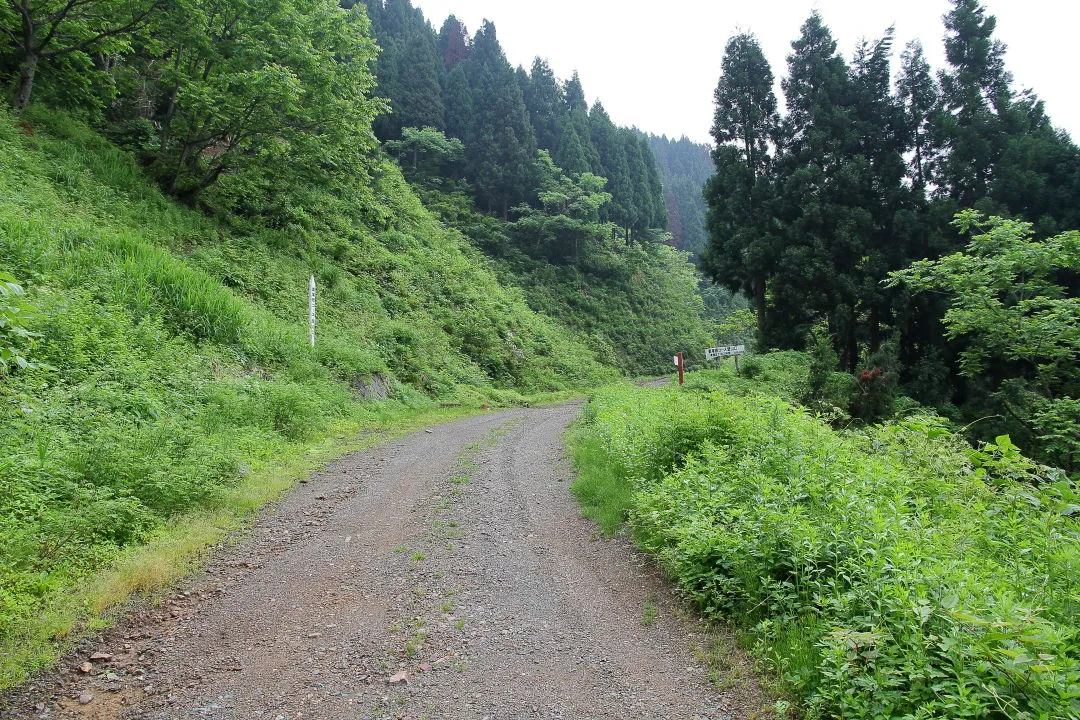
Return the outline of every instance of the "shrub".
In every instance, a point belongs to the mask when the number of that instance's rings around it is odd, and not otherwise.
[[[1077,620],[1080,603],[1080,495],[1063,475],[1025,459],[1005,438],[974,453],[937,418],[919,416],[877,427],[842,433],[781,400],[751,393],[741,397],[701,390],[620,390],[598,395],[583,431],[586,439],[601,443],[612,467],[623,468],[622,480],[632,490],[631,523],[639,544],[654,553],[704,611],[734,616],[756,628],[761,650],[804,697],[812,717],[919,718],[923,717],[1080,718],[1080,649]]]
[[[39,336],[27,328],[29,309],[20,299],[24,292],[21,286],[16,283],[13,277],[0,272],[0,376],[16,370],[27,369],[33,365],[27,356],[32,339]]]

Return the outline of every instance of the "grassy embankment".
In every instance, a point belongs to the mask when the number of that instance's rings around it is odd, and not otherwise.
[[[935,717],[1028,718],[1080,718],[1080,495],[1062,473],[1030,463],[1006,438],[975,451],[934,417],[914,415],[882,425],[839,431],[782,398],[800,395],[807,371],[797,372],[792,352],[758,358],[758,379],[737,378],[731,369],[692,374],[685,389],[617,387],[597,393],[573,434],[574,457],[580,476],[573,488],[587,513],[612,533],[625,519],[637,542],[651,552],[705,614],[736,619],[757,651],[789,684],[811,717],[908,718]]]
[[[213,218],[177,205],[145,180],[133,159],[65,115],[32,108],[26,116],[32,135],[6,113],[0,113],[0,271],[24,284],[34,345],[23,350],[39,366],[0,378],[0,687],[10,686],[53,659],[66,638],[134,591],[153,588],[185,571],[206,547],[319,462],[362,444],[366,432],[396,432],[482,408],[561,394],[614,376],[570,331],[528,309],[521,292],[500,283],[479,252],[424,211],[393,165],[383,163],[372,191],[380,204],[358,208],[342,197],[315,198],[304,224],[271,228],[257,218]],[[307,277],[313,272],[319,283],[319,339],[314,351],[307,346]]]

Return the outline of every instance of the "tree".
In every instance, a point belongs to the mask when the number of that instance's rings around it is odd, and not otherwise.
[[[564,118],[568,115],[563,96],[563,91],[547,62],[538,57],[534,61],[530,72],[528,85],[524,95],[525,104],[536,135],[537,146],[542,149],[554,152],[559,143]]]
[[[396,92],[393,98],[394,119],[398,128],[411,127],[432,127],[440,130],[444,128],[444,109],[439,73],[441,63],[436,57],[433,38],[426,25],[412,30],[399,61]]]
[[[935,124],[937,143],[944,153],[937,179],[943,191],[961,206],[971,207],[986,197],[994,174],[994,169],[1007,144],[1006,129],[1001,119],[1012,103],[1011,76],[1004,68],[1005,45],[993,38],[997,20],[976,0],[953,0],[953,9],[944,17],[947,33],[945,42],[946,58],[952,70],[940,74],[942,109]]]
[[[444,95],[445,123],[446,131],[449,135],[456,137],[468,144],[472,136],[472,130],[475,119],[474,106],[469,81],[461,64],[456,64],[448,75]]]
[[[766,285],[776,263],[776,236],[771,217],[773,159],[769,152],[769,143],[776,137],[779,122],[771,69],[755,37],[749,34],[739,34],[728,40],[722,62],[722,74],[714,94],[715,110],[712,135],[716,143],[713,157],[716,173],[704,190],[708,211],[708,243],[701,262],[703,270],[716,282],[753,298],[760,333],[766,326]]]
[[[590,244],[600,244],[609,234],[609,228],[599,222],[599,210],[613,198],[604,188],[606,179],[589,173],[582,173],[571,178],[555,165],[547,151],[539,150],[535,166],[535,175],[540,183],[536,192],[540,205],[539,211],[524,207],[518,209],[522,216],[512,225],[511,234],[520,247],[553,263],[563,263],[577,259]]]
[[[559,138],[564,147],[556,158],[561,166],[568,169],[572,167],[567,156],[572,154],[575,143],[580,146],[588,170],[595,173],[603,174],[604,170],[598,153],[592,142],[589,115],[589,109],[579,75],[575,70],[570,79],[563,84],[563,96],[569,118],[569,123],[577,140],[570,137],[569,131],[564,127]]]
[[[462,61],[468,58],[470,53],[468,30],[452,13],[443,24],[438,37],[438,43],[442,61],[447,72],[451,71]]]
[[[363,175],[374,144],[370,129],[372,119],[385,106],[368,95],[375,82],[368,66],[376,54],[366,15],[360,7],[344,11],[332,0],[268,0],[257,5],[216,3],[205,0],[176,0],[154,21],[155,42],[146,44],[140,78],[153,96],[151,118],[158,128],[157,149],[151,153],[150,169],[169,191],[191,201],[222,176],[253,168],[277,174],[279,182],[291,176],[309,182],[323,182],[334,173]]]
[[[923,193],[933,176],[930,138],[932,117],[939,100],[939,89],[931,73],[929,65],[925,59],[921,43],[916,40],[908,44],[901,56],[901,66],[897,84],[897,97],[903,111],[903,131],[906,137],[906,144],[912,148],[910,168],[912,185]]]
[[[634,224],[633,189],[625,144],[621,140],[619,132],[599,100],[592,107],[589,114],[589,138],[599,157],[600,173],[607,178],[614,201],[605,209],[604,220],[614,222],[626,231]]]
[[[400,163],[405,170],[406,177],[413,181],[427,181],[445,173],[449,165],[459,162],[464,155],[464,146],[458,138],[448,138],[438,129],[431,127],[420,128],[407,127],[402,130],[402,140],[386,142],[387,149],[398,157]]]
[[[0,31],[11,40],[15,58],[19,68],[13,104],[16,112],[21,114],[30,100],[38,68],[43,61],[54,61],[67,56],[95,52],[116,53],[128,50],[130,36],[147,22],[163,4],[163,0],[5,0],[0,7]]]
[[[475,120],[469,141],[468,176],[475,186],[477,202],[489,212],[498,212],[506,217],[511,207],[523,201],[533,186],[532,176],[535,141],[519,85],[497,39],[495,25],[486,21],[473,39],[472,55],[466,66],[472,92]]]
[[[554,158],[557,164],[568,172],[573,173],[589,172],[594,166],[586,151],[586,142],[591,149],[591,143],[586,135],[584,142],[579,135],[574,124],[568,117],[564,117],[560,122],[558,139],[554,154]]]
[[[816,12],[805,23],[788,59],[789,73],[782,83],[789,112],[782,126],[782,149],[779,160],[778,217],[783,221],[783,241],[771,292],[776,317],[765,328],[777,346],[801,347],[810,331],[820,319],[826,318],[844,368],[854,372],[860,357],[860,327],[867,273],[875,271],[863,262],[874,234],[877,194],[873,156],[866,154],[874,139],[865,135],[866,124],[860,121],[860,112],[872,112],[872,105],[859,108],[868,83],[880,85],[880,80],[860,79],[858,69],[853,73],[836,50],[836,42]]]
[[[974,233],[965,250],[936,260],[917,261],[909,268],[892,274],[890,284],[903,284],[915,291],[946,292],[951,303],[944,319],[948,338],[965,343],[960,356],[960,371],[966,378],[988,384],[989,398],[1008,417],[1002,428],[1032,445],[1038,457],[1072,470],[1080,459],[1080,351],[1080,300],[1061,280],[1080,273],[1080,232],[1072,231],[1044,240],[1034,240],[1032,223],[993,217],[986,219],[971,209],[958,214],[954,223],[961,233]]]

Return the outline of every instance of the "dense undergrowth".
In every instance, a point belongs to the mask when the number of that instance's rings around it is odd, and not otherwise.
[[[550,245],[539,249],[520,238],[525,234],[516,225],[475,212],[462,194],[420,189],[426,203],[449,225],[459,230],[492,260],[492,265],[504,283],[521,288],[531,308],[562,323],[603,362],[630,374],[663,374],[669,370],[673,353],[683,350],[689,359],[700,359],[715,342],[714,328],[700,290],[700,276],[688,261],[689,255],[657,241],[630,242],[610,237],[611,225],[582,223],[584,237],[571,253]],[[575,224],[572,218],[558,218],[556,223]]]
[[[0,686],[10,685],[52,656],[52,639],[69,631],[78,618],[70,613],[53,625],[41,621],[43,609],[74,593],[75,585],[139,545],[166,536],[184,514],[217,512],[235,502],[250,510],[244,484],[333,440],[453,405],[468,408],[524,402],[527,395],[561,392],[614,377],[569,331],[529,309],[520,291],[503,285],[477,250],[426,212],[390,163],[382,162],[362,204],[332,193],[304,199],[303,207],[320,209],[315,217],[283,196],[267,220],[209,216],[171,202],[144,178],[133,159],[66,115],[31,106],[22,125],[0,110],[0,275],[17,279],[26,295],[4,299],[25,325],[19,348],[33,366],[0,374],[0,669]],[[318,341],[313,351],[307,344],[307,278],[312,272],[318,280]],[[219,192],[234,205],[244,189],[224,179]]]
[[[586,511],[611,531],[626,517],[638,543],[651,552],[703,611],[745,622],[761,658],[772,663],[801,698],[810,717],[909,718],[1080,718],[1080,496],[1062,473],[1030,462],[1005,437],[977,451],[947,429],[939,418],[915,414],[878,426],[840,431],[776,395],[791,394],[790,358],[786,353],[774,364],[768,355],[757,359],[764,385],[735,377],[732,371],[697,373],[684,389],[619,387],[596,393],[574,435],[574,453],[580,476],[574,488]]]

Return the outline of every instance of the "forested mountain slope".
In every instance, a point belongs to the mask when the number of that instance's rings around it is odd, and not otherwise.
[[[663,136],[648,134],[646,138],[660,170],[668,219],[668,228],[672,235],[675,247],[697,256],[704,250],[706,239],[706,206],[703,193],[706,183],[715,171],[708,146],[693,142],[684,136],[677,140]]]
[[[511,67],[498,41],[494,23],[488,21],[472,36],[456,17],[448,16],[438,32],[408,0],[368,0],[365,4],[382,51],[376,64],[377,91],[387,98],[391,111],[375,120],[374,129],[425,203],[497,262],[502,279],[523,288],[531,306],[577,330],[603,361],[632,373],[665,371],[674,345],[698,356],[713,341],[694,271],[686,256],[667,247],[665,192],[658,167],[645,136],[631,128],[615,126],[599,101],[588,107],[580,77],[559,80],[545,61],[537,57],[529,70]],[[703,226],[703,215],[687,222]]]
[[[0,339],[30,366],[6,363],[0,385],[0,483],[0,554],[2,558],[0,640],[15,662],[41,650],[24,622],[50,597],[129,546],[151,537],[175,514],[217,503],[268,457],[299,452],[325,437],[414,407],[513,402],[524,393],[585,386],[612,375],[572,333],[527,308],[521,293],[500,283],[487,263],[461,236],[443,228],[413,197],[392,164],[375,163],[377,205],[360,208],[326,194],[321,219],[328,223],[297,243],[298,231],[211,217],[175,204],[146,181],[134,161],[79,123],[33,106],[20,121],[0,113],[0,273],[18,280],[26,294],[0,298],[4,311],[18,307],[19,325],[4,323]],[[308,347],[308,274],[317,277],[318,326],[315,348]],[[386,220],[374,228],[359,215],[374,209]],[[17,676],[18,666],[5,670],[5,683]]]

